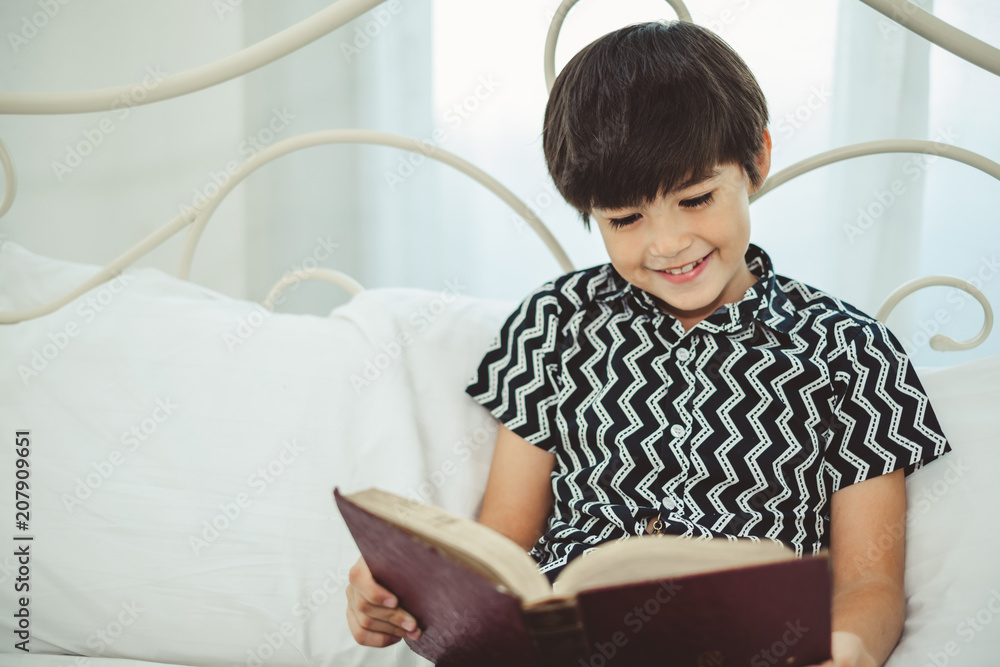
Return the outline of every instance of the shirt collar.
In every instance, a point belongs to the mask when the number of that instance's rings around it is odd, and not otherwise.
[[[778,287],[771,261],[767,253],[754,244],[750,244],[745,255],[745,260],[750,271],[758,278],[757,282],[746,291],[741,301],[723,305],[695,327],[711,332],[735,333],[743,329],[756,320],[772,329],[786,333],[792,330],[796,322],[794,307],[783,291]],[[606,267],[606,279],[595,292],[594,297],[597,301],[622,301],[633,310],[647,314],[657,324],[666,319],[670,320],[672,326],[680,327],[680,322],[659,308],[657,298],[625,280],[609,263]]]

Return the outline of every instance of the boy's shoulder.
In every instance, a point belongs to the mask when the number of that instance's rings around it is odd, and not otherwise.
[[[525,300],[526,304],[549,304],[562,311],[576,311],[593,302],[602,300],[621,291],[627,284],[617,273],[610,263],[606,263],[566,273],[546,282],[530,293]]]
[[[774,274],[775,307],[786,313],[785,329],[788,334],[824,347],[828,359],[845,353],[850,357],[857,353],[857,347],[882,350],[886,354],[897,356],[905,354],[903,348],[889,329],[881,322],[850,303],[805,283],[787,276]]]
[[[852,304],[829,293],[796,279],[775,273],[773,290],[777,296],[776,301],[784,300],[788,304],[783,310],[799,320],[798,326],[818,326],[829,327],[854,325],[860,327],[882,325],[877,320]]]

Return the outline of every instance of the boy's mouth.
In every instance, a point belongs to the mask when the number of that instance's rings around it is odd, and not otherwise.
[[[664,269],[663,272],[672,274],[673,275],[679,275],[687,273],[705,261],[707,256],[700,259],[680,267],[671,269]]]
[[[682,266],[669,269],[658,270],[657,272],[669,281],[677,283],[686,282],[695,278],[701,273],[704,266],[711,256],[711,253],[700,259]]]

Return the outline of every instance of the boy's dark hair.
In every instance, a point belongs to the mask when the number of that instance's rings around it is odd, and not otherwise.
[[[717,35],[695,24],[675,21],[632,25],[603,36],[575,55],[555,80],[545,112],[542,141],[547,165],[556,187],[589,226],[589,211],[595,207],[613,209],[646,204],[660,196],[709,178],[718,164],[738,163],[756,188],[762,179],[755,161],[764,146],[762,135],[768,121],[766,101],[758,83],[742,59]]]

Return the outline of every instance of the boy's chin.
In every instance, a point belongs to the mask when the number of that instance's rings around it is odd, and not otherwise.
[[[680,320],[684,321],[694,319],[702,319],[708,316],[718,308],[716,304],[718,299],[713,300],[709,299],[699,299],[695,298],[678,300],[672,299],[668,301],[663,295],[653,293],[660,309]]]

